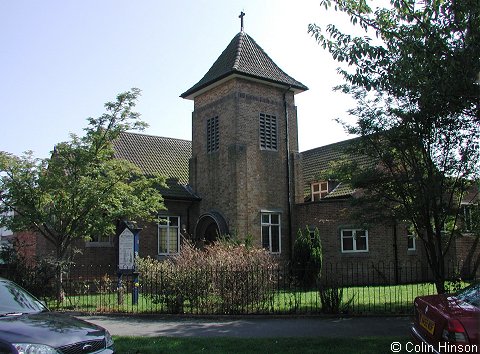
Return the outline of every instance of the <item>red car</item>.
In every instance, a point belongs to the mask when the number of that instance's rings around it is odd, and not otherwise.
[[[423,352],[441,353],[456,352],[480,352],[480,283],[475,283],[454,294],[433,295],[417,297],[414,301],[414,321],[411,330],[411,334],[416,344],[415,348],[411,347],[416,351],[419,350]]]

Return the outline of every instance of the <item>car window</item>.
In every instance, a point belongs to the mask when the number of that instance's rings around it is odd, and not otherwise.
[[[478,283],[470,286],[464,289],[460,290],[458,294],[456,295],[457,299],[459,299],[473,306],[480,307],[480,283]]]
[[[47,310],[45,306],[37,299],[13,282],[6,280],[0,280],[0,315],[22,313],[30,313],[39,312]]]

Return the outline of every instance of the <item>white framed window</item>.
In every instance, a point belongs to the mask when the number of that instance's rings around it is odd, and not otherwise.
[[[328,193],[328,183],[327,181],[323,181],[321,182],[313,182],[311,185],[311,200],[314,201],[319,201],[319,200],[324,198]]]
[[[369,252],[368,245],[368,230],[356,229],[341,229],[341,249],[342,253]]]
[[[218,116],[217,116],[207,120],[207,152],[213,152],[218,150],[219,148],[219,127]]]
[[[109,236],[101,235],[93,235],[95,236],[91,236],[90,244],[91,243],[99,243],[110,244],[112,241],[112,236],[108,235]]]
[[[105,248],[112,247],[114,246],[113,241],[113,236],[111,235],[106,236],[104,235],[92,235],[89,240],[85,243],[85,247],[90,248]]]
[[[158,224],[158,255],[166,255],[178,253],[180,248],[180,217],[176,216],[160,216]]]
[[[0,227],[0,239],[3,237],[5,237],[13,235],[13,232],[5,227]],[[8,211],[1,214],[0,217],[8,218],[12,218],[14,216],[14,212],[12,211]]]
[[[260,113],[259,130],[260,148],[263,150],[277,150],[278,146],[277,145],[277,121],[276,116]]]
[[[278,255],[281,251],[281,217],[280,213],[268,212],[261,212],[261,232],[262,246],[270,252]]]
[[[416,237],[415,233],[411,232],[409,232],[407,236],[407,251],[416,251]]]
[[[14,249],[13,248],[13,244],[10,242],[6,240],[2,240],[1,235],[0,237],[0,265],[6,264],[7,262],[7,260],[1,258],[2,252],[2,251],[6,251]]]
[[[461,207],[463,226],[463,231],[467,232],[471,232],[474,230],[475,226],[475,216],[479,211],[480,206],[475,204],[462,204]]]

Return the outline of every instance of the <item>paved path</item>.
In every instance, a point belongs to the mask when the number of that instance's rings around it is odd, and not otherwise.
[[[153,317],[143,316],[139,317],[133,316],[76,316],[88,321],[96,323],[108,329],[112,335],[131,336],[158,336],[181,337],[304,337],[318,336],[335,337],[382,336],[404,337],[409,335],[410,317],[363,317],[341,318],[249,318],[235,319],[204,319]]]

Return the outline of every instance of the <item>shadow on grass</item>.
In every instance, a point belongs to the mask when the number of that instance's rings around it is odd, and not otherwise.
[[[156,337],[114,337],[116,349],[118,353],[132,354],[165,353],[258,353],[320,353],[332,354],[339,353],[391,353],[390,347],[393,342],[399,342],[403,347],[410,339],[406,337],[366,337],[344,338],[309,337],[301,338],[228,338],[222,337],[188,338]]]

